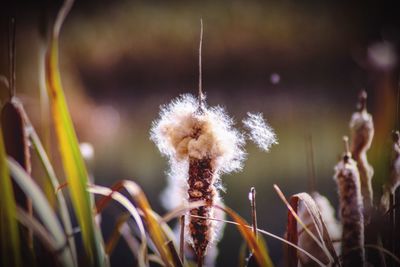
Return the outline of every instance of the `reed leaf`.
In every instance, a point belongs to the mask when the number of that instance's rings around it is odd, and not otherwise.
[[[75,213],[81,230],[84,247],[88,256],[89,264],[96,266],[105,266],[107,261],[103,246],[103,242],[100,231],[95,224],[92,209],[92,205],[90,195],[86,188],[88,181],[88,174],[79,147],[79,145],[70,114],[67,105],[62,86],[59,69],[58,56],[58,42],[61,26],[72,5],[72,1],[66,0],[60,10],[54,25],[52,37],[46,55],[46,84],[51,104],[52,117],[55,127],[59,148],[64,169],[65,176],[69,185],[70,193]]]
[[[0,130],[0,236],[1,258],[1,262],[2,266],[21,266],[20,243],[20,235],[18,225],[16,218],[16,205],[14,197],[13,188],[12,183],[7,165],[5,150],[2,133]]]
[[[54,169],[36,132],[32,125],[31,125],[28,116],[27,118],[27,129],[28,135],[35,151],[45,171],[46,176],[48,181],[52,189],[52,193],[56,196],[58,206],[57,207],[59,211],[62,222],[68,237],[68,244],[70,248],[73,255],[74,261],[77,267],[77,255],[75,242],[71,220],[66,201],[62,192],[62,190],[57,190],[60,186],[59,182],[56,176]],[[51,199],[48,203],[52,204]],[[45,193],[47,188],[44,188]]]
[[[28,197],[32,199],[33,207],[37,215],[41,220],[44,226],[49,232],[54,240],[57,247],[58,254],[57,257],[62,266],[74,266],[74,262],[72,254],[68,246],[65,234],[60,224],[56,215],[47,200],[44,194],[35,182],[17,162],[11,158],[8,158],[8,167],[14,180]]]
[[[38,237],[41,242],[47,250],[53,253],[56,253],[58,248],[57,245],[56,241],[53,239],[51,235],[47,230],[37,219],[33,217],[23,209],[19,207],[17,207],[17,217],[18,221],[28,229],[32,230],[33,234],[37,237]]]

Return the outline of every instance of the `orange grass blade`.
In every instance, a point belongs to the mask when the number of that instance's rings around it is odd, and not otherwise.
[[[326,266],[307,251],[296,245],[279,236],[265,230],[257,228],[257,232],[265,235],[280,241],[285,244],[293,247],[300,251],[309,257],[320,266]],[[198,216],[194,215],[189,216],[205,219],[217,221],[222,222],[233,225],[240,226],[240,224],[234,221],[232,221],[220,219],[209,217]],[[244,226],[250,229],[253,230],[253,227],[249,225]]]
[[[162,260],[166,266],[172,266],[173,262],[173,257],[171,253],[166,244],[170,239],[168,234],[163,227],[162,219],[156,216],[149,203],[145,195],[142,190],[135,182],[127,180],[123,180],[115,184],[112,188],[113,191],[116,192],[122,189],[126,189],[137,205],[140,209],[145,222],[147,227],[147,231],[155,246]],[[105,206],[109,200],[113,195],[111,194],[104,198],[97,203],[97,211],[100,212]]]
[[[129,220],[130,216],[130,214],[129,213],[125,213],[121,215],[120,215],[117,220],[116,225],[115,225],[111,235],[106,243],[106,251],[107,255],[111,255],[113,251],[121,236],[121,229],[124,224]]]
[[[216,204],[215,207],[219,208],[228,214],[237,224],[238,229],[242,236],[253,253],[259,265],[264,267],[270,267],[274,266],[270,258],[265,244],[261,238],[257,239],[254,234],[251,227],[248,227],[248,223],[240,216],[234,211],[228,207],[222,207]]]

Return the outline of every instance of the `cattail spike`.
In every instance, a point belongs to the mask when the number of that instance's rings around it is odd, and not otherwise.
[[[381,205],[384,210],[391,210],[392,208],[389,201],[392,201],[396,190],[400,184],[400,135],[399,131],[393,131],[392,134],[393,145],[392,150],[392,157],[390,169],[390,177],[386,182],[383,187],[384,192],[381,199]]]
[[[226,115],[224,109],[204,107],[203,112],[199,113],[197,100],[189,94],[179,98],[163,108],[160,119],[154,123],[151,132],[151,138],[157,145],[160,151],[170,159],[171,167],[171,174],[174,178],[174,184],[180,186],[180,191],[186,192],[184,199],[189,202],[204,201],[207,205],[189,210],[190,216],[186,216],[188,222],[186,226],[187,231],[186,238],[196,255],[199,266],[203,265],[209,246],[216,240],[218,225],[214,222],[203,217],[214,217],[216,211],[213,205],[219,201],[219,176],[223,173],[228,173],[235,170],[240,170],[244,155],[243,147],[244,139],[241,134],[234,129],[232,120]],[[168,198],[173,199],[174,195]]]
[[[335,166],[335,175],[334,177],[337,183],[340,203],[340,208],[341,220],[343,225],[342,240],[342,249],[343,267],[364,266],[365,259],[364,242],[364,228],[363,205],[360,182],[360,178],[356,163],[351,157],[348,157],[348,153],[345,153],[345,157]]]
[[[400,135],[399,131],[393,131],[392,133],[392,137],[393,143],[398,144],[399,144],[400,136]]]
[[[374,126],[372,116],[367,111],[366,105],[367,95],[366,91],[362,90],[359,95],[358,106],[357,111],[353,113],[350,123],[351,139],[351,152],[352,156],[357,163],[357,167],[359,172],[361,183],[361,190],[363,199],[364,213],[364,223],[369,224],[373,207],[373,199],[372,180],[374,171],[372,166],[368,163],[367,154],[372,142],[374,134]]]

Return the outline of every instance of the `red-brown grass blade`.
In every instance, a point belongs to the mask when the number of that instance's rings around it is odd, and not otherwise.
[[[298,243],[298,237],[297,222],[290,211],[288,211],[287,220],[286,239],[290,242],[297,245]],[[286,245],[285,248],[285,254],[287,262],[287,266],[292,267],[297,267],[298,265],[298,258],[297,249],[291,246]],[[297,213],[298,203],[299,198],[291,198],[290,201],[290,205],[293,209],[293,211]]]

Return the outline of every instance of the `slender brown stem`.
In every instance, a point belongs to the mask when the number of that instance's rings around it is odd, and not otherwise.
[[[343,140],[345,145],[345,154],[343,158],[346,163],[350,157],[351,159],[351,154],[349,144],[349,140],[348,136],[343,136]]]
[[[400,80],[399,78],[399,83],[397,87],[397,93],[396,110],[396,121],[395,123],[396,129],[399,129],[400,125],[399,124],[399,109],[400,93]]]
[[[15,42],[16,34],[15,18],[11,17],[9,21],[9,41],[8,45],[9,57],[9,84],[10,100],[14,95],[15,97],[16,89],[15,85],[16,77],[16,72],[15,68],[16,62],[16,44]]]
[[[182,262],[183,264],[184,262],[184,250],[185,242],[184,244],[185,222],[185,215],[182,215],[180,218],[180,245],[179,252],[180,258]]]
[[[166,245],[171,253],[174,262],[174,266],[179,267],[183,267],[183,264],[178,254],[172,241],[170,241],[172,240],[168,241]]]
[[[389,249],[390,251],[394,251],[395,245],[395,226],[394,201],[394,194],[390,193],[389,198],[389,213],[390,233],[392,237],[391,241],[390,239]],[[391,259],[390,264],[390,266],[394,266],[394,265]]]
[[[199,259],[197,261],[197,267],[202,267],[203,265],[203,258]]]
[[[200,19],[200,24],[201,26],[200,31],[199,50],[199,73],[198,92],[198,96],[199,106],[201,110],[203,108],[203,104],[204,98],[202,87],[202,52],[203,34],[203,21],[204,20]]]

